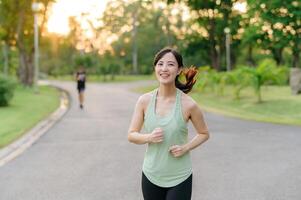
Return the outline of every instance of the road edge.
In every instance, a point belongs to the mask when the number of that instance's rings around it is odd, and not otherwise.
[[[50,84],[51,87],[53,87],[57,88],[60,92],[61,93],[60,98],[60,106],[53,112],[47,117],[41,121],[30,130],[18,139],[12,143],[0,150],[0,167],[11,161],[20,155],[27,149],[30,147],[43,135],[54,125],[66,114],[70,107],[71,98],[69,92],[66,90],[55,85]]]

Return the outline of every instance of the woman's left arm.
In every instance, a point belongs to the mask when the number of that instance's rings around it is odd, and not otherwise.
[[[181,146],[179,145],[175,145],[170,148],[170,151],[175,157],[179,157],[193,149],[194,149],[209,139],[209,134],[207,126],[204,120],[204,118],[201,110],[197,104],[195,102],[192,107],[190,109],[190,118],[197,133],[197,135],[189,142],[188,143]]]

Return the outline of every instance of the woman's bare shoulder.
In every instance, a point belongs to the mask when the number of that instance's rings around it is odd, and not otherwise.
[[[146,108],[150,101],[152,97],[153,93],[152,91],[141,95],[138,99],[137,104],[141,105],[142,107]]]
[[[199,107],[195,100],[191,97],[188,95],[184,93],[182,93],[182,104],[186,110],[200,109],[199,108]]]

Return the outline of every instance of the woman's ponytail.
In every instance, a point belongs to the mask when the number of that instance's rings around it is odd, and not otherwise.
[[[187,94],[188,93],[192,90],[194,83],[195,85],[196,80],[196,76],[198,71],[197,71],[196,67],[190,66],[192,67],[187,68],[183,68],[183,69],[180,75],[177,76],[175,82],[176,87],[182,91]],[[179,76],[182,75],[184,76],[186,80],[185,83],[181,83],[179,80]]]

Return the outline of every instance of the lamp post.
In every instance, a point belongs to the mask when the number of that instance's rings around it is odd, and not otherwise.
[[[226,46],[226,61],[227,71],[230,71],[231,69],[231,64],[230,49],[230,41],[231,39],[230,28],[226,27],[224,30],[224,32],[226,35],[226,42],[225,40]]]
[[[38,12],[41,10],[42,4],[37,2],[33,2],[32,5],[32,10],[34,13],[34,84],[36,92],[38,92],[38,85],[39,67],[39,43],[38,26]]]

